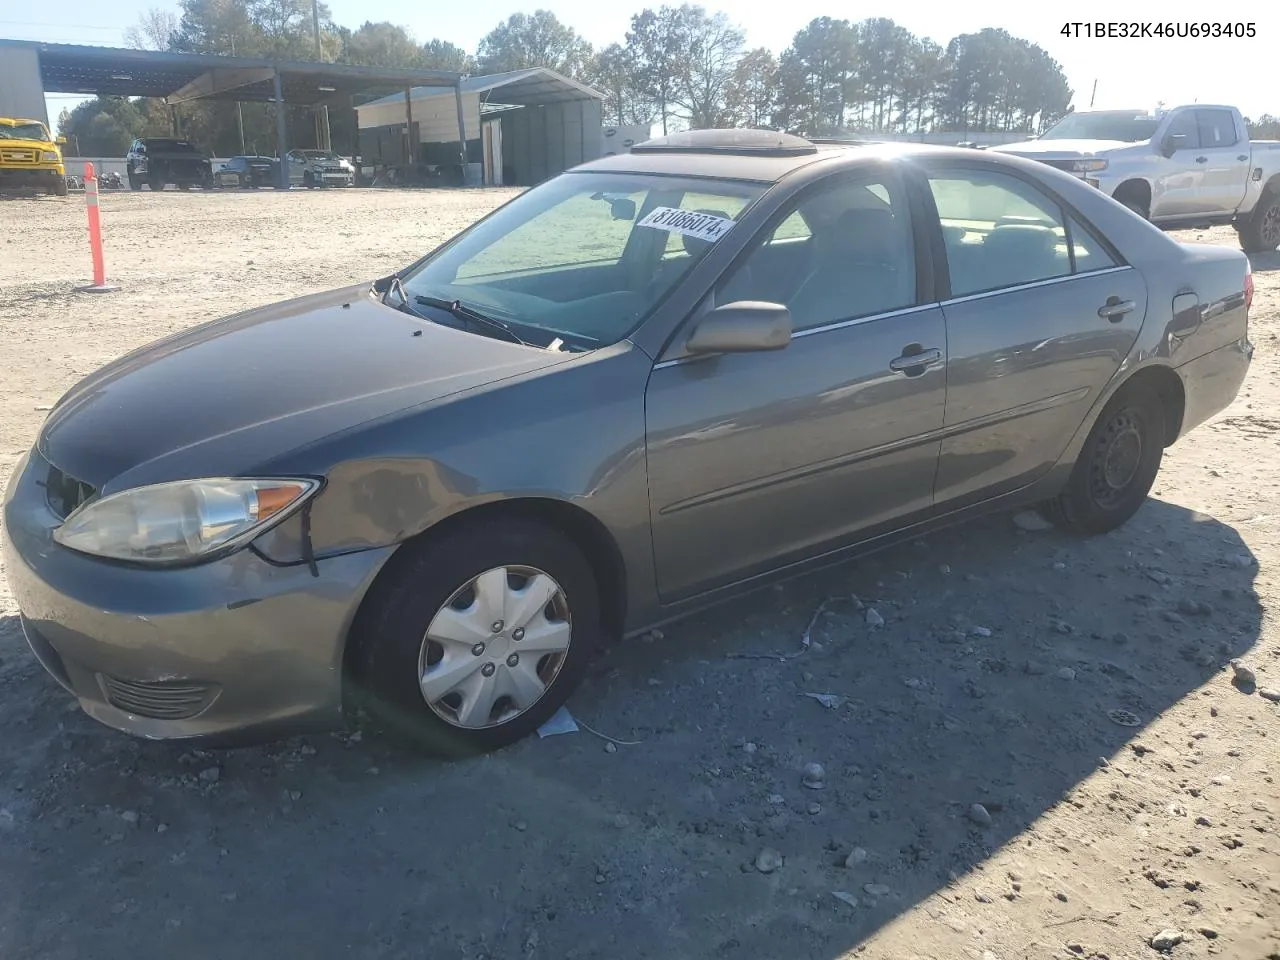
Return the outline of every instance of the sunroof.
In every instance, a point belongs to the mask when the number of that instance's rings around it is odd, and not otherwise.
[[[684,152],[776,156],[798,156],[816,153],[817,149],[813,143],[801,137],[775,131],[752,129],[711,129],[681,132],[635,144],[631,149],[632,153]]]

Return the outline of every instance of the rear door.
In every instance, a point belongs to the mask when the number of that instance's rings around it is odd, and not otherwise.
[[[1245,195],[1250,167],[1249,144],[1239,131],[1234,113],[1230,110],[1215,108],[1196,108],[1195,113],[1200,146],[1193,161],[1202,168],[1200,189],[1197,193],[1194,212],[1215,215],[1234,213],[1241,203]]]
[[[1055,465],[1093,403],[1134,344],[1146,310],[1146,283],[1096,232],[1029,177],[1001,168],[957,161],[928,164],[924,173],[947,255],[947,292],[943,301],[949,353],[945,421],[935,494],[939,510],[958,508],[1031,483]]]
[[[774,352],[680,357],[687,329],[677,338],[675,352],[656,364],[645,395],[652,532],[660,597],[665,604],[837,548],[930,511],[945,398],[946,338],[942,314],[918,268],[911,204],[904,185],[893,171],[823,182],[780,211],[712,294],[716,304],[755,299],[788,305],[794,330],[789,346]],[[672,244],[666,255],[682,256]]]

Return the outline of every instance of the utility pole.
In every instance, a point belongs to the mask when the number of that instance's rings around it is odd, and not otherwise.
[[[321,104],[316,116],[316,132],[317,148],[324,150],[331,150],[330,128],[327,104]],[[312,0],[313,28],[316,56],[318,62],[323,60],[318,7],[318,0]]]
[[[1093,107],[1096,96],[1097,86],[1097,79],[1095,78],[1093,85],[1090,102],[1090,109],[1094,108]]]
[[[241,156],[246,154],[242,105],[241,101],[236,100],[239,139],[241,150]],[[235,49],[234,36],[229,37],[232,57],[236,56]]]

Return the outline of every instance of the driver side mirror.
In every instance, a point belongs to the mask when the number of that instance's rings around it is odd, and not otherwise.
[[[756,301],[738,301],[717,307],[700,319],[686,342],[686,349],[692,354],[734,353],[772,351],[785,348],[791,340],[791,322],[788,308],[782,304]]]
[[[1165,137],[1161,144],[1161,154],[1166,158],[1171,158],[1177,151],[1186,147],[1187,134],[1170,134]]]

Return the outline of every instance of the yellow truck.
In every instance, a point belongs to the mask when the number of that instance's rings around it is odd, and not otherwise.
[[[40,191],[62,197],[67,196],[67,184],[60,146],[66,142],[64,137],[53,138],[45,124],[36,120],[0,117],[0,193]]]

